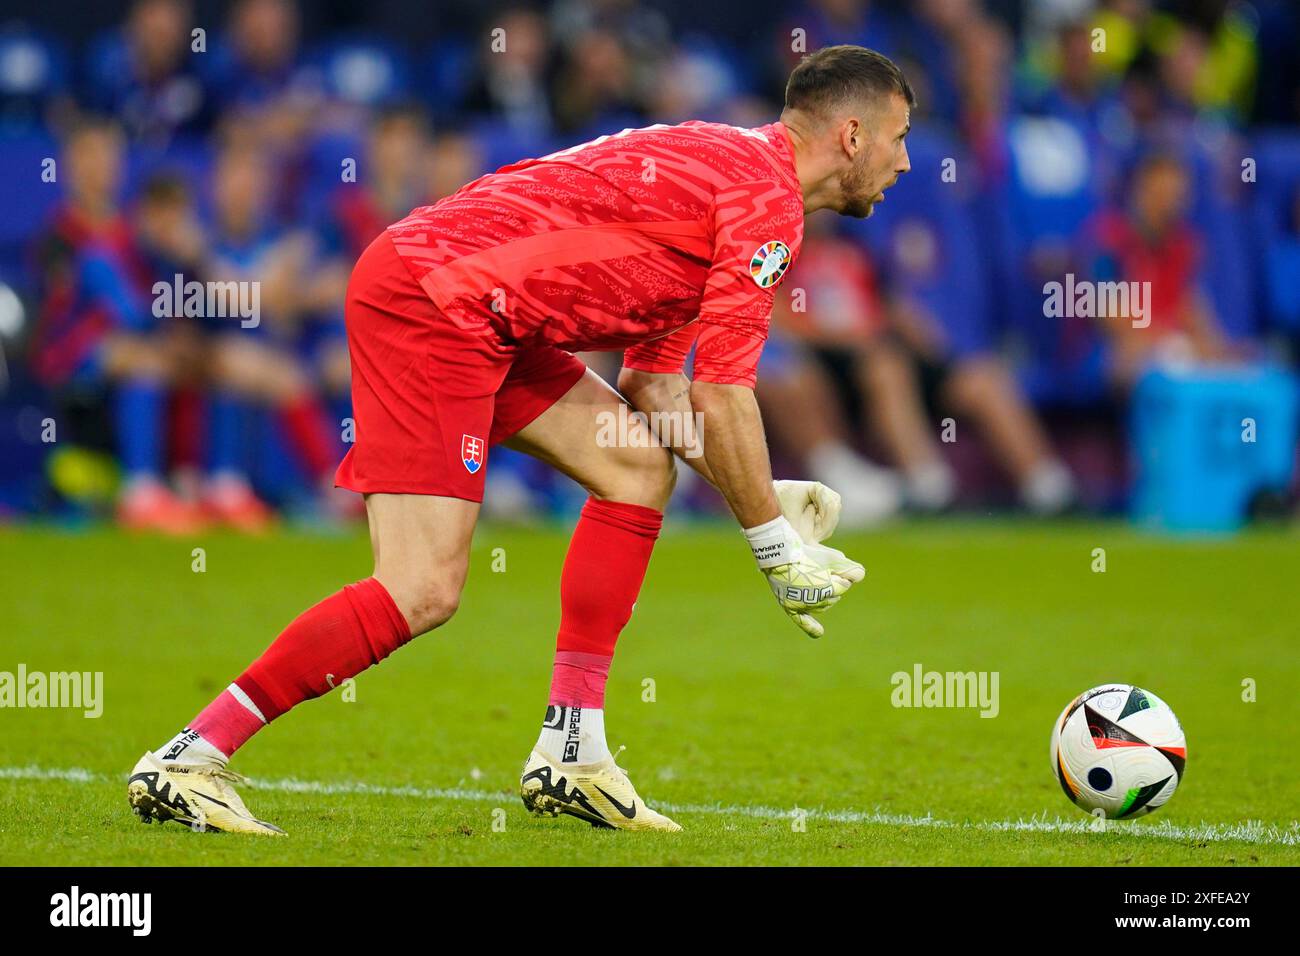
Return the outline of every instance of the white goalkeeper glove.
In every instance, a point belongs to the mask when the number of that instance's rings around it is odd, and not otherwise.
[[[758,564],[783,610],[809,637],[818,638],[824,634],[824,627],[815,617],[837,602],[850,587],[865,576],[865,569],[837,550],[815,543],[805,544],[786,517],[782,515],[764,524],[744,531]]]
[[[777,480],[772,483],[783,514],[804,543],[821,543],[834,532],[839,520],[842,502],[839,494],[820,482],[793,480]]]

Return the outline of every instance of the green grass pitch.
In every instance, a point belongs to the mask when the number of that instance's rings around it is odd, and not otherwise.
[[[1230,541],[1176,541],[1145,537],[1120,524],[917,523],[832,540],[868,566],[868,578],[825,617],[827,637],[810,641],[779,612],[735,530],[670,522],[614,664],[606,707],[608,736],[644,796],[684,824],[682,835],[641,835],[595,831],[573,819],[533,820],[514,792],[544,709],[558,609],[558,577],[568,529],[478,529],[468,587],[457,618],[356,679],[354,702],[335,694],[305,705],[260,733],[231,765],[255,781],[243,794],[255,813],[288,829],[288,840],[251,839],[140,824],[125,805],[125,776],[144,748],[159,746],[244,667],[298,611],[371,569],[367,539],[286,533],[262,539],[221,536],[182,541],[34,528],[0,530],[0,671],[103,671],[105,711],[98,720],[68,710],[0,709],[0,864],[327,865],[917,864],[1236,865],[1300,863],[1296,712],[1300,678],[1300,545],[1289,531],[1260,532]],[[1149,686],[1178,712],[1189,739],[1188,772],[1169,806],[1148,817],[1097,831],[1063,796],[1047,765],[1050,724],[1075,693],[1108,680]],[[974,710],[893,708],[890,676],[920,663],[926,670],[999,672],[1000,713],[988,720]],[[193,547],[205,548],[206,571],[193,572]],[[1105,548],[1106,573],[1092,571],[1095,548]],[[1256,701],[1242,700],[1245,680],[1254,681]]]

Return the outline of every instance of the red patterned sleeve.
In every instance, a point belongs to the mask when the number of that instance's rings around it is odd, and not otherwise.
[[[623,362],[625,368],[654,373],[681,373],[700,329],[699,322],[693,322],[675,330],[666,336],[636,344],[625,351]]]
[[[699,381],[754,387],[758,361],[768,330],[776,289],[797,254],[803,235],[803,199],[781,181],[765,180],[727,186],[716,193],[714,207],[714,254],[703,296],[693,375]]]

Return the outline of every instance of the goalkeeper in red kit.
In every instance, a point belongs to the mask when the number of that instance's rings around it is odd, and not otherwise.
[[[523,769],[520,796],[535,814],[567,813],[601,827],[678,831],[678,824],[646,806],[607,749],[603,723],[604,687],[619,634],[632,613],[674,483],[676,452],[719,490],[733,511],[780,606],[806,634],[821,636],[819,616],[865,574],[862,566],[820,543],[837,520],[839,497],[815,482],[774,482],[753,387],[776,288],[799,255],[805,214],[821,209],[864,218],[910,164],[905,143],[915,96],[903,75],[887,57],[861,47],[836,45],[805,56],[790,76],[780,122],[753,129],[701,122],[627,130],[489,174],[392,225],[366,249],[355,266],[345,298],[357,440],[338,469],[336,484],[366,495],[375,572],[305,611],[181,733],[141,758],[128,781],[129,802],[144,821],[174,819],[192,828],[281,835],[282,829],[252,817],[234,789],[228,758],[264,725],[369,667],[456,613],[493,446],[500,444],[540,457],[589,491],[561,575],[561,615],[550,695],[541,734]],[[573,355],[588,350],[626,350],[616,392]],[[615,418],[629,423],[623,443],[603,440]],[[647,435],[651,423],[665,422],[671,434]],[[693,347],[693,380],[682,371]]]

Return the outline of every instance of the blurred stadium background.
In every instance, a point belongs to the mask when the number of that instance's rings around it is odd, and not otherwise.
[[[74,522],[111,514],[124,525],[182,532],[214,522],[257,531],[279,513],[313,525],[355,520],[357,503],[328,488],[348,434],[348,373],[340,303],[352,260],[386,224],[493,168],[626,127],[698,118],[755,126],[777,116],[784,77],[801,52],[836,42],[863,43],[900,60],[921,98],[910,139],[913,168],[866,223],[811,216],[801,260],[786,282],[758,385],[779,475],[820,478],[846,494],[846,522],[865,526],[900,512],[976,510],[1126,514],[1145,526],[1218,532],[1294,511],[1300,294],[1300,7],[1287,0],[1152,2],[1145,0],[716,2],[568,0],[545,4],[326,0],[144,0],[90,4],[7,0],[0,42],[0,519],[43,515]],[[151,288],[180,272],[187,278],[259,280],[264,321],[252,331],[231,320],[154,319]],[[568,513],[584,494],[529,460],[498,450],[489,477],[488,510],[501,518]],[[1044,283],[1082,279],[1151,282],[1152,325],[1044,315]],[[687,483],[675,507],[709,515],[722,507],[710,490]],[[590,365],[612,376],[619,356],[591,356]]]

